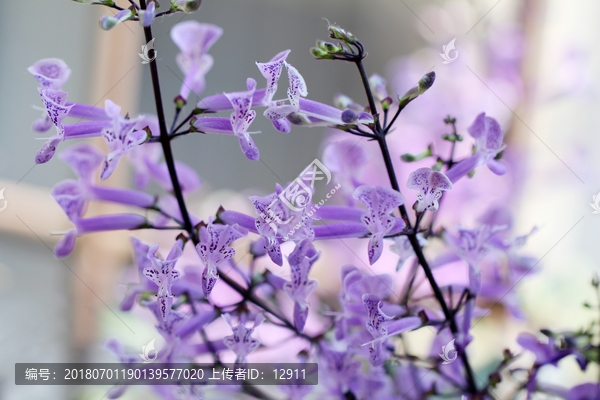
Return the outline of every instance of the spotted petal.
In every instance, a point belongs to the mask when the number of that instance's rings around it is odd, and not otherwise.
[[[265,97],[265,102],[270,103],[277,89],[277,83],[280,77],[282,70],[283,65],[285,61],[291,50],[286,50],[279,53],[268,62],[266,63],[261,63],[255,62],[260,71],[263,76],[267,81],[267,85]]]

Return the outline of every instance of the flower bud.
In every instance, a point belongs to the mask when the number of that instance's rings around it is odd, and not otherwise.
[[[329,25],[328,29],[331,38],[340,40],[348,44],[357,42],[356,38],[351,33],[346,31],[340,27],[338,26],[333,25]]]
[[[333,59],[333,55],[328,54],[327,52],[319,48],[311,48],[310,51],[313,56],[318,59]]]
[[[191,13],[198,10],[200,8],[202,1],[200,0],[172,0],[171,5],[171,11],[182,11],[186,13]]]
[[[403,107],[407,105],[408,103],[427,91],[433,84],[435,80],[435,72],[431,71],[423,76],[419,81],[418,84],[405,93],[401,98],[399,95],[400,106]]]
[[[354,122],[357,121],[358,117],[358,113],[350,109],[347,109],[342,112],[341,118],[344,123],[349,124]]]

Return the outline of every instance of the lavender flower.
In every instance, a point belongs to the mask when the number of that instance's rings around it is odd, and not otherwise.
[[[368,253],[370,265],[374,263],[380,258],[383,251],[383,237],[393,229],[396,223],[394,218],[390,214],[393,210],[404,203],[404,197],[398,192],[386,187],[380,186],[375,187],[364,185],[357,188],[353,195],[354,198],[361,201],[368,209],[368,214],[363,215],[361,220],[367,227],[372,235],[369,241],[369,248]]]
[[[367,311],[368,317],[366,324],[367,331],[371,334],[374,340],[362,344],[362,346],[371,345],[370,352],[370,360],[372,364],[376,366],[382,364],[384,360],[382,356],[382,344],[388,338],[399,334],[409,330],[413,330],[421,326],[422,322],[419,317],[408,317],[389,322],[395,317],[386,315],[382,310],[382,302],[378,294],[368,293],[362,296],[363,303]]]
[[[133,131],[136,125],[141,119],[141,115],[134,119],[129,119],[120,115],[121,107],[107,99],[105,102],[105,107],[107,114],[112,118],[112,126],[103,129],[102,134],[109,148],[109,153],[106,155],[100,176],[101,180],[105,180],[113,173],[117,166],[121,157],[145,141],[148,137],[147,133],[143,130]]]
[[[222,317],[232,329],[234,335],[226,336],[224,340],[225,345],[236,354],[235,365],[245,365],[246,361],[246,357],[260,346],[260,341],[252,336],[256,328],[258,328],[265,320],[264,314],[258,314],[255,319],[253,327],[249,329],[245,327],[245,322],[243,318],[239,321],[237,325],[233,326],[230,314],[224,314]]]
[[[61,90],[62,87],[69,78],[71,73],[71,70],[63,60],[55,58],[48,58],[37,61],[27,69],[38,81],[42,87],[55,90]]]
[[[67,232],[59,242],[55,245],[55,254],[59,257],[66,257],[73,251],[76,238],[81,235],[88,233],[115,230],[131,230],[138,229],[147,225],[146,219],[142,216],[135,214],[117,214],[113,215],[105,215],[97,217],[85,218],[80,218],[76,216],[69,217],[74,224],[76,228]],[[65,210],[66,214],[69,211]]]
[[[486,116],[485,113],[481,113],[469,127],[468,131],[471,136],[476,139],[476,152],[470,157],[462,161],[455,165],[446,172],[446,175],[453,184],[462,177],[470,173],[478,166],[485,165],[496,175],[502,175],[506,173],[507,169],[506,165],[495,159],[500,152],[505,148],[503,141],[504,134],[500,125],[494,118]]]
[[[400,270],[404,264],[410,257],[415,256],[414,250],[407,236],[397,236],[393,238],[394,244],[390,246],[390,250],[395,253],[400,257],[396,266],[396,271]],[[428,242],[421,234],[417,234],[417,239],[421,247],[427,246]]]
[[[238,137],[242,150],[249,160],[259,160],[259,152],[251,137],[247,131],[250,125],[256,116],[256,112],[250,109],[252,106],[252,100],[253,94],[256,88],[256,82],[253,78],[248,78],[247,83],[247,87],[248,91],[244,92],[230,93],[225,94],[233,106],[234,112],[230,115],[230,120],[233,132]]]
[[[147,268],[152,268],[152,263],[148,255],[150,247],[134,237],[131,238],[134,251],[134,262],[139,278],[139,283],[133,283],[127,284],[127,289],[123,299],[120,304],[121,311],[127,311],[131,309],[140,293],[157,291],[158,287],[154,281],[148,279],[144,274],[144,270]]]
[[[232,226],[226,225],[219,225],[213,224],[214,218],[210,217],[208,225],[200,227],[200,243],[195,247],[205,266],[202,276],[204,294],[207,299],[218,279],[218,267],[224,262],[231,259],[235,254],[235,250],[229,246],[234,241],[247,235],[248,231],[236,224]]]
[[[442,191],[447,191],[452,189],[452,184],[448,178],[441,172],[435,171],[430,168],[419,168],[411,173],[406,186],[410,189],[419,190],[417,198],[416,212],[421,213],[427,210],[433,211],[437,211],[439,206],[438,201],[442,195]]]
[[[201,23],[192,20],[182,22],[174,26],[171,30],[171,37],[182,53],[178,54],[176,59],[179,67],[185,75],[179,94],[186,101],[191,91],[198,95],[205,89],[205,75],[211,68],[213,64],[213,58],[207,53],[210,48],[221,36],[223,31],[220,27],[212,24]]]
[[[309,239],[305,239],[297,245],[295,249],[290,255],[288,259],[291,269],[291,281],[286,282],[283,286],[283,289],[294,302],[294,326],[301,332],[303,331],[308,314],[308,305],[306,298],[316,289],[318,282],[308,278],[311,267],[320,255],[314,248]]]
[[[159,245],[150,246],[148,253],[148,257],[153,265],[144,268],[143,274],[158,286],[157,299],[159,310],[163,320],[165,322],[169,313],[170,313],[173,301],[173,296],[171,289],[173,282],[179,278],[180,273],[174,270],[174,266],[182,254],[183,242],[180,238],[176,242],[165,261],[163,261],[156,256]]]

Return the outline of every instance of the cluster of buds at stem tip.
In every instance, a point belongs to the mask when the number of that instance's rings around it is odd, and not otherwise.
[[[357,57],[363,58],[363,48],[361,43],[351,33],[346,31],[338,26],[332,25],[328,27],[330,38],[340,41],[335,43],[317,40],[316,47],[311,48],[310,52],[316,59],[346,59],[350,61]],[[349,46],[354,46],[359,50],[358,54]]]
[[[416,86],[413,87],[409,90],[402,96],[398,96],[399,100],[399,104],[400,108],[403,108],[409,103],[413,100],[427,91],[433,84],[435,80],[436,75],[434,71],[431,71],[424,75],[419,81]]]

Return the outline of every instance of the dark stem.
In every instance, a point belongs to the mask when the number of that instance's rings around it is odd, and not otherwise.
[[[162,146],[165,159],[173,187],[173,192],[176,196],[183,220],[183,225],[194,245],[199,243],[198,235],[193,226],[190,218],[179,181],[176,173],[169,135],[166,127],[166,123],[161,94],[156,58],[150,64],[151,74],[160,130],[160,142]],[[261,300],[257,298],[252,292],[245,289],[240,285],[224,274],[222,274],[221,279],[246,299],[271,314],[285,323],[286,327],[294,331],[297,335],[312,341],[315,339],[301,333],[286,319],[275,311]],[[150,27],[145,27],[144,31],[147,43],[153,39],[152,32]],[[140,0],[141,9],[146,9],[146,0]],[[187,120],[191,119],[193,113],[186,119]]]
[[[450,328],[455,337],[458,333],[458,328],[453,314],[448,307],[441,290],[434,277],[431,269],[425,257],[417,238],[416,233],[412,228],[404,205],[400,205],[399,211],[407,226],[407,236],[415,253],[419,262],[422,267],[436,298],[444,313],[445,318],[449,322]],[[389,150],[386,143],[385,130],[382,129],[376,116],[376,111],[374,99],[371,90],[362,62],[362,58],[360,56],[355,62],[358,68],[371,110],[371,113],[376,120],[376,126],[374,132],[377,138],[386,167],[392,188],[401,193],[393,166]],[[465,351],[461,351],[461,357],[465,370],[470,393],[474,394],[478,393],[471,367]],[[401,110],[401,107],[392,121],[393,122]]]
[[[173,191],[176,197],[182,216],[185,229],[188,233],[191,239],[195,242],[197,241],[197,235],[191,222],[183,194],[177,175],[168,131],[167,130],[165,115],[163,106],[156,57],[149,64],[150,68],[157,113],[159,122],[160,136],[160,141],[163,151],[165,160],[173,186]],[[153,38],[151,26],[144,28],[146,42],[150,42]],[[140,5],[142,9],[146,10],[146,0],[140,0]]]
[[[174,118],[169,133],[170,134],[172,135],[175,131],[175,125],[177,121],[181,111],[181,107],[176,107],[176,110]]]
[[[186,123],[195,115],[193,111],[174,129],[172,129],[170,133],[173,134],[175,133]]]

